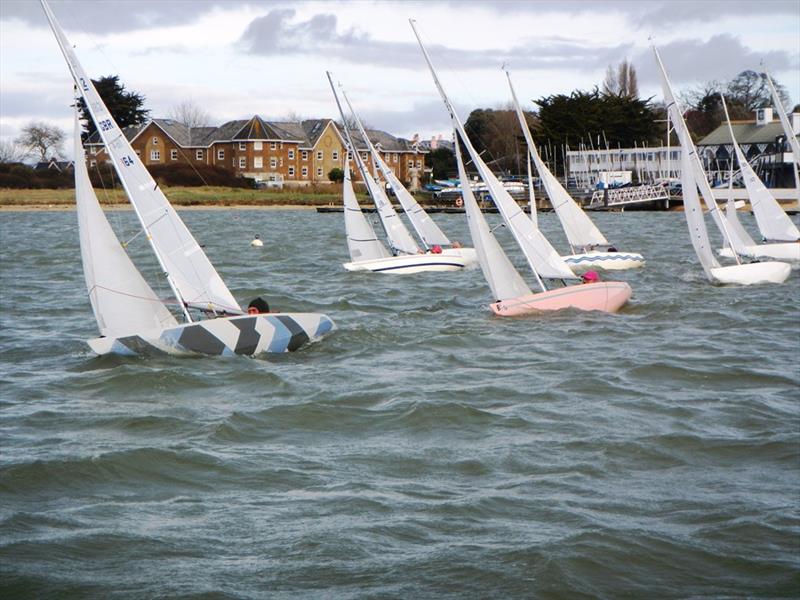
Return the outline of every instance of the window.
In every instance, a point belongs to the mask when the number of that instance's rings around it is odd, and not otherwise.
[[[417,168],[421,168],[422,167],[422,163],[421,160],[417,160],[416,162],[416,166]]]
[[[303,161],[307,161],[308,159],[309,154],[308,151],[304,150],[302,151],[301,152],[301,158]]]
[[[347,153],[347,159],[351,161],[353,160],[353,154],[351,150],[348,150]]]
[[[324,154],[322,150],[318,150],[316,154],[316,158],[318,161],[322,161],[324,157]]]
[[[96,146],[92,146],[90,150],[90,152],[92,155],[96,155],[97,153],[97,148]]]
[[[152,144],[154,145],[158,145],[159,141],[159,138],[155,136],[152,139]]]
[[[255,141],[254,144],[254,150],[259,151],[263,149],[263,143],[260,141]]]
[[[158,150],[151,150],[150,156],[150,160],[153,161],[160,161],[160,151]]]
[[[202,160],[203,158],[203,150],[197,150],[196,153],[196,160]]]
[[[392,156],[392,162],[397,163],[398,161],[398,154],[396,153],[395,152]]]
[[[295,169],[293,166],[289,166],[288,169],[288,176],[290,177],[294,177],[295,175]]]
[[[289,160],[294,160],[295,156],[295,152],[294,149],[289,149],[287,152],[287,156]]]
[[[171,160],[177,160],[178,158],[178,153],[177,149],[172,149],[170,152],[170,156]]]
[[[263,168],[263,157],[259,156],[255,157],[254,158],[254,169],[259,169]]]
[[[139,150],[135,150],[135,151],[137,155],[137,156],[141,156],[141,151]]]
[[[334,151],[336,150],[332,151],[332,160],[334,161],[338,161],[339,159],[339,155],[338,151]]]
[[[218,161],[219,160],[224,160],[225,156],[225,150],[223,149],[218,149],[217,154]]]
[[[409,160],[408,163],[408,167],[409,169],[413,168],[414,164],[412,160]]]
[[[362,158],[365,162],[366,161],[369,159],[369,154],[367,152],[363,152],[365,153],[362,153]]]
[[[239,142],[239,146],[238,147],[240,151],[244,151],[248,148],[246,148],[246,143],[244,142]]]
[[[96,166],[96,162],[95,160],[91,160],[89,165],[90,167],[94,167]]]
[[[277,168],[277,158],[273,157],[270,160],[270,168],[273,169]]]
[[[277,142],[271,142],[270,145],[270,149],[273,150],[277,150]]]
[[[301,169],[301,175],[303,178],[307,178],[308,176],[308,167],[304,166]]]
[[[319,178],[321,178],[323,174],[323,170],[322,167],[318,167],[316,170],[316,176]]]
[[[247,161],[246,157],[240,157],[239,160],[239,168],[241,169],[245,169],[247,166]]]

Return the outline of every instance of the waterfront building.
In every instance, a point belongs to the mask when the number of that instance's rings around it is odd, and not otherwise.
[[[344,138],[332,119],[310,119],[297,122],[267,121],[256,115],[249,119],[230,121],[218,127],[188,127],[171,119],[151,119],[140,126],[125,128],[124,134],[146,166],[176,164],[213,165],[221,167],[238,176],[249,177],[266,186],[329,184],[329,172],[336,168],[344,168]],[[409,141],[382,131],[369,129],[368,136],[385,161],[400,180],[414,187],[425,170],[427,150],[421,147],[417,139]],[[95,133],[85,144],[89,168],[108,160],[102,142]],[[362,158],[369,160],[367,146],[358,134],[352,137]],[[354,179],[359,180],[360,176],[354,168]]]

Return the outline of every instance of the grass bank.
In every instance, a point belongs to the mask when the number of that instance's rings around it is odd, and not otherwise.
[[[341,203],[341,186],[331,186],[322,190],[313,188],[293,190],[257,190],[222,187],[162,187],[163,192],[174,206],[283,206],[289,205],[300,206],[322,206]],[[76,204],[74,190],[40,189],[0,189],[0,206],[11,207],[45,206],[66,207]],[[112,190],[96,189],[96,194],[101,204],[110,206],[128,204],[127,198],[121,189]],[[359,199],[367,199],[366,195],[359,194]]]

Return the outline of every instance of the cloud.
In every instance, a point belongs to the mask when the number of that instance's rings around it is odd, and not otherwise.
[[[762,60],[768,65],[771,71],[781,71],[797,67],[797,57],[784,51],[757,52],[743,45],[738,38],[729,34],[720,34],[712,37],[707,41],[696,40],[679,40],[657,47],[671,82],[677,84],[731,79],[741,71],[747,69],[757,70]],[[658,79],[654,57],[650,48],[637,53],[633,58],[640,84],[656,84]]]
[[[368,62],[373,65],[407,69],[419,67],[423,62],[419,47],[415,42],[396,42],[377,40],[366,34],[351,30],[340,33],[337,29],[337,17],[331,14],[318,14],[305,21],[293,22],[296,12],[291,9],[279,9],[252,20],[236,45],[242,52],[263,56],[304,55],[324,56],[357,64]],[[582,40],[538,36],[533,39],[521,38],[521,43],[511,49],[479,50],[475,51],[449,48],[439,45],[425,45],[437,62],[456,69],[473,69],[498,68],[503,62],[513,64],[515,69],[573,69],[591,71],[625,57],[633,46],[628,43],[613,45],[594,45]]]

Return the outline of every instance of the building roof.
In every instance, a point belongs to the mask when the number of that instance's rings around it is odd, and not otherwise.
[[[784,137],[784,132],[781,123],[777,121],[758,126],[755,121],[732,121],[732,127],[736,141],[741,145],[774,143],[778,137]],[[700,146],[715,146],[731,144],[731,138],[727,123],[723,123],[696,144]]]
[[[169,119],[154,118],[140,125],[127,127],[122,130],[125,136],[130,143],[152,124],[160,129],[178,145],[182,147],[208,147],[217,142],[244,141],[252,140],[267,141],[289,141],[299,143],[302,148],[313,148],[330,122],[339,136],[342,137],[335,123],[330,119],[309,119],[298,122],[282,122],[266,121],[257,115],[249,119],[229,121],[218,127],[200,127],[190,128],[179,122]],[[368,129],[367,133],[372,143],[385,152],[417,152],[418,145],[380,130]],[[357,149],[366,150],[366,145],[358,132],[351,132]],[[98,132],[94,132],[87,141],[87,145],[103,145]],[[423,153],[428,149],[418,148]]]

